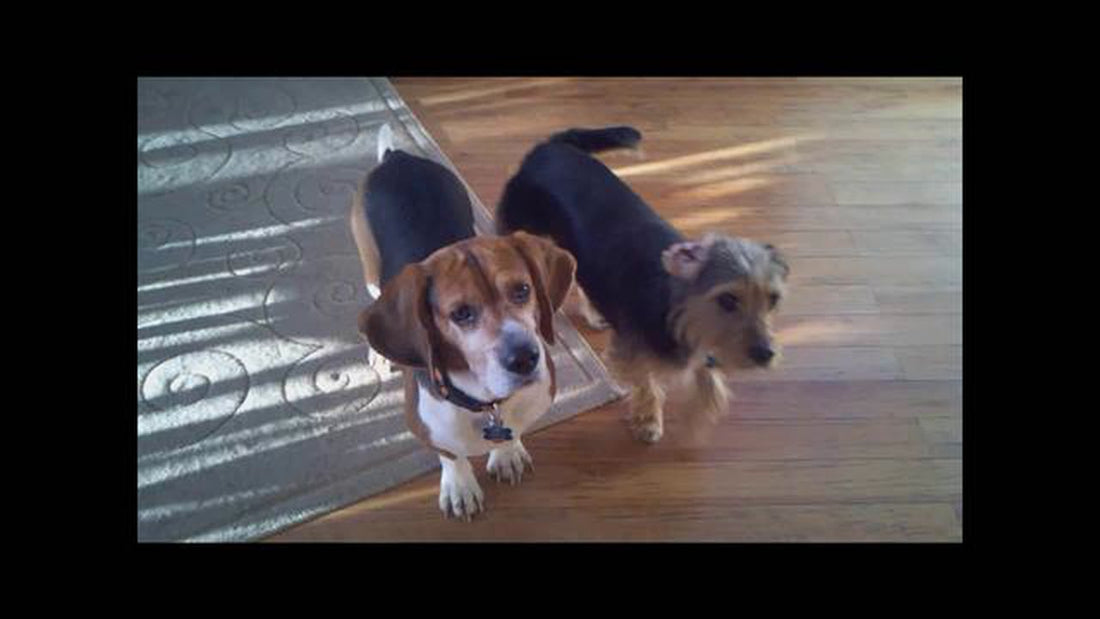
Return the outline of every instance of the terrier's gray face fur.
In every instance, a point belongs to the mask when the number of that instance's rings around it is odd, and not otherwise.
[[[662,254],[663,267],[673,276],[671,326],[678,339],[698,353],[712,355],[723,368],[771,367],[778,358],[779,348],[772,333],[771,320],[785,293],[789,268],[775,247],[746,239],[709,234],[704,239],[675,244]]]

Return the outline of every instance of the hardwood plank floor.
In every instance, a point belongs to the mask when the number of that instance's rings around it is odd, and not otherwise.
[[[777,321],[785,362],[773,372],[735,377],[731,414],[706,438],[689,437],[674,411],[683,394],[671,394],[665,439],[654,447],[637,444],[622,427],[623,403],[611,404],[524,438],[537,467],[518,487],[499,486],[484,473],[485,458],[474,459],[489,511],[470,524],[444,520],[437,510],[438,472],[269,538],[276,541],[954,541],[962,539],[962,237],[962,84],[960,79],[696,79],[448,78],[394,80],[398,89],[480,198],[492,208],[527,150],[539,139],[568,127],[631,124],[643,132],[643,153],[608,153],[600,157],[659,212],[688,235],[714,230],[768,240],[785,250],[792,268],[792,291]],[[581,329],[595,349],[604,349],[608,335]]]

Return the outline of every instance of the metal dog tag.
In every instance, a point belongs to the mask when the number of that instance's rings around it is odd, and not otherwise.
[[[483,439],[493,442],[502,442],[512,440],[512,430],[504,426],[498,415],[498,411],[495,404],[489,415],[489,424],[483,428]]]

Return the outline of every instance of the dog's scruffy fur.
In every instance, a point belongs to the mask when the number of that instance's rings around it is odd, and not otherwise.
[[[574,129],[554,135],[527,154],[518,173],[508,182],[496,213],[499,233],[521,230],[550,238],[575,256],[581,301],[585,318],[592,326],[602,323],[597,311],[614,330],[608,359],[616,373],[632,386],[631,425],[636,438],[653,443],[662,437],[665,394],[662,384],[673,377],[693,381],[695,400],[688,406],[689,421],[715,420],[728,410],[730,396],[723,372],[772,365],[778,357],[770,320],[784,292],[789,267],[774,247],[746,239],[708,233],[698,240],[686,240],[590,152],[634,146],[642,139],[638,131],[628,126],[592,130]]]

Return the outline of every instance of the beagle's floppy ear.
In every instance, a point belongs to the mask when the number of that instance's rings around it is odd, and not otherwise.
[[[392,362],[406,366],[427,368],[434,373],[436,360],[434,341],[434,331],[428,298],[429,279],[424,270],[419,264],[409,264],[396,276],[385,284],[380,295],[371,306],[361,312],[358,319],[358,327],[373,349]]]
[[[562,249],[552,242],[524,232],[516,232],[508,237],[524,261],[532,277],[538,304],[540,333],[545,341],[550,344],[554,343],[554,337],[552,316],[562,305],[573,283],[576,266],[575,260],[569,252]]]

